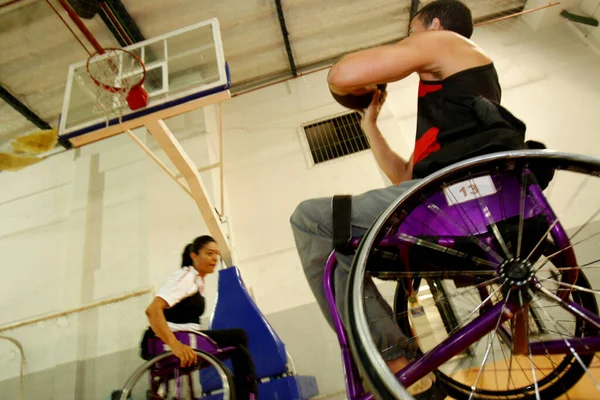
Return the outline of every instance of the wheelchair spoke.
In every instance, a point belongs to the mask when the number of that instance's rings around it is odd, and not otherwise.
[[[498,377],[496,365],[496,359],[494,347],[492,342],[492,356],[494,368],[494,376],[496,385],[496,389],[500,387]],[[498,342],[499,344],[499,339],[495,338]],[[488,336],[490,335],[488,332]]]
[[[473,289],[488,285],[490,285],[500,278],[495,278],[485,282],[473,287],[458,292],[454,294],[449,296],[445,296],[437,302],[444,302],[449,303],[448,300],[456,297],[462,299],[463,295]],[[476,306],[476,308],[465,318],[467,319],[469,318],[482,307],[488,302],[492,300],[492,297],[500,291],[502,285],[501,285],[492,292],[489,296]]]
[[[513,259],[512,255],[505,242],[494,220],[491,212],[484,199],[478,191],[476,197],[481,208],[482,213],[484,217],[487,221],[492,230],[493,234],[504,253],[507,259]],[[470,178],[471,183],[475,186],[473,179],[474,178]]]
[[[538,284],[537,288],[540,293],[550,300],[558,304],[563,308],[576,316],[581,318],[593,325],[600,329],[600,324],[587,316],[580,311],[576,309],[556,295],[545,288],[539,284]]]
[[[545,257],[546,259],[534,272],[536,273],[548,263],[553,258],[567,250],[572,248],[593,238],[599,235],[600,235],[600,231],[588,237],[570,245],[560,250]]]
[[[589,265],[587,266],[569,267],[560,268],[556,268],[558,272],[559,271],[580,270],[584,269],[585,268],[586,270],[591,269],[596,269],[600,268],[600,265]]]
[[[529,321],[526,320],[524,323],[526,324],[526,332],[527,338],[526,336],[529,358],[531,364],[532,376],[533,376],[536,398],[537,400],[541,400],[540,395],[537,376],[535,370],[536,370],[536,366],[533,360],[533,357],[531,349],[531,343],[529,339],[530,335],[530,326]],[[518,293],[519,297],[519,301],[522,311],[525,307],[523,300],[522,292],[520,290]]]
[[[579,268],[587,267],[598,268],[600,267],[600,265],[592,265],[598,262],[600,262],[600,259],[596,259],[596,260],[589,262],[579,266]]]
[[[519,358],[515,358],[514,355],[515,352],[514,347],[515,342],[512,340],[510,350],[511,348],[511,355],[508,381],[513,380],[513,386],[515,389],[517,388],[512,377],[512,368],[513,360],[515,361],[521,371],[522,375],[529,381],[528,386],[534,382],[529,378],[527,373],[525,369],[519,360]],[[511,336],[513,339],[516,335],[517,318],[515,314],[511,320]],[[544,374],[542,369],[538,367],[532,359],[529,360],[535,365],[535,367],[541,370],[543,375],[546,376],[546,374]],[[521,310],[523,307],[521,301]],[[509,387],[508,382],[507,383],[507,387]]]
[[[423,195],[422,197],[429,202],[428,210],[442,216],[446,221],[452,222],[453,225],[467,235],[466,237],[499,262],[503,262],[503,258],[488,245],[480,239],[473,235],[473,233],[468,231],[464,225],[462,226],[451,216],[446,212],[440,208],[425,196]]]
[[[547,238],[549,234],[556,225],[558,223],[558,219],[556,219],[550,226],[546,232],[542,236],[538,242],[531,251],[524,261],[528,261],[539,247]]]
[[[464,218],[465,215],[466,217],[470,223],[472,228],[475,230],[472,232],[469,231],[470,235],[474,235],[477,231],[477,227],[476,225],[469,215],[465,210],[462,204],[456,197],[453,193],[452,191],[448,191],[454,201],[458,206],[462,212],[463,218],[462,216],[465,229],[467,228],[466,222]],[[461,215],[461,212],[457,214]]]
[[[469,254],[459,251],[428,241],[424,240],[408,234],[400,233],[394,237],[401,243],[409,243],[434,250],[454,256],[463,259],[467,259],[473,262],[478,265],[482,265],[487,266],[492,268],[496,268],[498,266],[497,262],[496,264],[478,257],[469,255]]]
[[[513,358],[512,349],[511,347],[510,358],[510,362],[511,363],[507,362],[507,358],[504,349],[504,347],[500,341],[499,342],[500,346],[499,346],[505,363],[507,367],[508,375],[507,383],[506,385],[509,390],[510,388],[510,383],[512,380],[513,387],[516,388],[516,386],[513,379],[512,378],[512,366]]]
[[[501,290],[502,286],[500,286],[493,292],[465,317],[460,321],[458,323],[456,327],[452,331],[448,333],[448,337],[457,331],[477,312],[485,305],[492,300],[492,298],[495,294]],[[420,337],[426,337],[430,336],[434,334],[434,331],[426,335],[416,335],[409,337],[401,342],[393,346],[391,346],[381,351],[381,353],[387,352],[396,347],[404,344]],[[461,296],[461,294],[455,294],[455,295],[446,297],[445,299],[437,301],[439,302],[446,301],[451,297]],[[386,317],[370,321],[371,325],[376,322],[380,321],[388,318]],[[409,313],[409,311],[405,311],[400,313],[395,314],[396,317]]]
[[[524,222],[526,186],[525,177],[526,179],[526,171],[522,171],[521,176],[521,185],[519,205],[519,219],[518,234],[517,243],[516,258],[519,259],[521,251]],[[525,169],[527,169],[529,165],[525,165]]]
[[[538,342],[542,343],[542,347],[544,348],[545,354],[545,355],[548,360],[552,365],[555,369],[557,366],[557,365],[552,358],[542,338],[538,335],[532,335],[534,338],[538,340]],[[543,376],[547,376],[545,373],[544,374],[542,369],[541,372],[545,375]]]
[[[463,300],[463,296],[473,289],[475,289],[483,286],[490,285],[499,280],[497,276],[496,278],[491,279],[474,286],[457,292],[453,294],[448,296],[443,297],[435,302],[444,302],[449,303],[449,299],[456,298]],[[493,295],[499,291],[499,287],[485,300],[485,302],[489,301]],[[403,311],[405,312],[396,313],[395,316],[401,316],[408,313],[408,311]],[[364,296],[365,299],[371,298],[375,298],[375,296]],[[476,312],[483,304],[478,303],[479,307],[473,312]]]
[[[501,195],[500,194],[499,199],[501,206],[501,219],[502,221],[506,219],[506,212],[504,200],[504,191],[502,185],[501,174],[498,167],[496,167],[496,171],[495,176],[497,178],[498,190]]]
[[[527,374],[520,362],[519,359],[514,357],[514,341],[515,340],[511,341],[511,349],[510,347],[511,353],[511,358],[510,363],[511,367],[509,369],[509,379],[512,380],[514,385],[514,381],[512,378],[512,367],[513,359],[517,364],[523,375],[523,376],[527,377]],[[511,338],[514,338],[516,335],[516,316],[513,316],[511,320]],[[515,388],[516,390],[516,385]]]
[[[493,332],[492,339],[490,342],[488,339],[488,344],[481,366],[478,373],[474,385],[470,388],[472,389],[471,394],[468,399],[471,400],[475,394],[481,375],[485,367],[486,362],[489,355],[490,350],[492,346],[498,330],[499,325],[502,320],[502,313],[501,313],[496,324],[496,326]],[[512,289],[509,289],[508,294],[505,301],[503,306],[506,306]]]
[[[513,381],[513,385],[515,389],[517,388],[515,384],[514,380],[512,377],[512,370],[513,360],[514,360],[521,371],[523,376],[526,377],[529,381],[528,385],[532,382],[527,377],[527,373],[521,364],[521,363],[518,358],[514,358],[514,342],[515,341],[511,342],[511,352],[510,367],[508,373],[509,373],[509,377],[508,379]],[[514,316],[511,321],[511,327],[511,331],[512,337],[515,337],[515,327],[516,323],[512,322],[515,318]]]
[[[585,372],[587,376],[591,379],[596,388],[600,391],[600,385],[598,382],[590,372],[588,368],[582,360],[580,356],[571,344],[571,342],[566,338],[564,334],[560,333],[565,344]],[[555,322],[558,327],[562,329],[563,327],[562,323],[556,320],[543,308],[542,309],[547,318]],[[559,300],[563,301],[559,297],[558,301]],[[581,339],[583,338],[578,338]]]
[[[558,331],[547,328],[545,328],[545,331],[553,333],[560,334],[566,336],[567,336],[567,335]],[[568,336],[570,338],[575,338],[575,336],[571,334],[569,335]],[[547,320],[543,320],[546,321],[552,322],[556,322],[558,321]],[[570,322],[572,321],[568,321],[566,322]]]
[[[557,285],[570,288],[583,292],[591,293],[600,295],[600,290],[597,290],[585,288],[580,286],[567,283],[548,278],[547,278],[542,281],[552,282],[557,284]]]
[[[401,278],[427,278],[450,279],[458,277],[467,277],[480,280],[485,276],[486,277],[496,275],[496,272],[492,271],[454,271],[417,271],[413,272],[389,271],[373,271],[372,274],[376,277],[400,279]]]
[[[571,240],[577,236],[581,231],[586,228],[589,223],[593,221],[600,213],[600,209],[599,207],[593,215],[582,225],[581,226],[569,239]]]
[[[583,188],[588,184],[590,177],[591,176],[586,176],[582,181],[578,187],[573,193],[573,194],[569,200],[564,208],[564,210],[569,210],[574,203],[575,200],[579,195],[582,191]]]
[[[510,353],[511,357],[510,362],[510,366],[508,371],[509,375],[509,380],[512,380],[512,364],[514,359],[515,361],[514,354],[514,340],[511,339],[515,337],[515,334],[516,318],[514,315],[511,319],[510,328],[511,326],[511,332]],[[523,373],[524,371],[517,359],[518,366],[522,369]],[[514,381],[513,379],[513,383],[514,385]],[[515,384],[515,388],[516,390],[516,386]]]

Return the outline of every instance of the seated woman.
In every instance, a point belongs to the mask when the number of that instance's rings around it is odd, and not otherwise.
[[[218,246],[213,238],[207,235],[198,237],[191,243],[187,245],[183,251],[181,269],[171,275],[164,285],[159,289],[156,296],[146,311],[151,327],[146,331],[142,344],[142,354],[147,347],[146,342],[151,337],[158,336],[181,361],[181,367],[192,366],[197,362],[197,356],[191,347],[180,342],[173,333],[180,331],[189,331],[201,333],[209,337],[221,347],[235,347],[230,356],[233,365],[234,381],[237,399],[248,399],[251,393],[256,393],[256,378],[254,366],[251,356],[247,348],[248,338],[246,332],[241,329],[201,331],[199,323],[205,308],[204,290],[205,284],[204,277],[213,272],[219,258]]]

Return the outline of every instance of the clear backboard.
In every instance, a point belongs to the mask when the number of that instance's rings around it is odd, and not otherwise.
[[[59,126],[59,136],[61,143],[77,147],[144,125],[141,118],[152,115],[155,120],[169,117],[215,102],[195,101],[225,91],[230,88],[230,79],[224,57],[218,20],[215,18],[126,47],[125,49],[135,54],[145,64],[146,76],[143,86],[149,96],[147,106],[133,111],[115,95],[115,99],[109,112],[98,110],[97,99],[99,88],[91,79],[86,67],[87,60],[72,64],[69,69],[64,101]],[[131,78],[132,74],[142,74],[141,68],[137,71],[129,69],[126,76],[120,78]]]

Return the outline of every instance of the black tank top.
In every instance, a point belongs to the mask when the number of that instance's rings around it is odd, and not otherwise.
[[[499,105],[501,98],[501,90],[496,70],[493,63],[459,72],[441,81],[419,81],[417,130],[414,157],[413,178],[422,178],[450,164],[478,155],[496,151],[523,148],[525,126]],[[490,125],[492,121],[483,121],[488,117],[486,108],[494,108],[509,130],[522,131],[515,135],[505,131],[498,137],[489,135],[484,139],[481,134],[495,127]],[[490,140],[494,142],[492,147],[488,146]],[[477,115],[482,112],[487,115]]]
[[[198,292],[186,298],[185,298],[171,308],[163,310],[165,317],[168,322],[180,324],[189,323],[194,323],[199,324],[201,315],[203,314],[205,307],[205,298]]]

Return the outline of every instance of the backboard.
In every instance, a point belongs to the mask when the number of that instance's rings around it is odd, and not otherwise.
[[[141,61],[146,71],[143,87],[148,94],[148,104],[132,111],[122,95],[99,88],[91,78],[86,67],[87,59],[70,66],[65,92],[65,97],[59,125],[59,142],[66,147],[80,147],[124,132],[175,181],[195,201],[211,235],[219,244],[222,257],[226,265],[232,265],[232,255],[228,238],[222,228],[224,212],[222,102],[230,98],[230,79],[223,51],[218,20],[215,18],[129,46],[124,49],[134,55],[118,52],[111,54],[107,52],[94,59],[107,66],[100,71],[106,72],[104,85],[122,88],[121,82],[129,80],[138,83],[143,73]],[[184,113],[212,104],[216,104],[219,139],[219,163],[209,168],[219,168],[221,204],[221,214],[217,214],[216,209],[207,196],[206,188],[201,180],[198,168],[175,137],[163,120]],[[179,179],[131,130],[144,126],[166,154],[187,184],[183,184]],[[101,103],[105,107],[98,107],[98,94],[102,96]]]
[[[96,106],[97,91],[101,90],[94,83],[86,70],[86,60],[70,65],[59,127],[59,137],[63,145],[78,147],[144,125],[144,117],[152,116],[154,120],[166,118],[229,98],[230,79],[224,56],[218,20],[214,18],[124,48],[133,53],[141,59],[146,69],[146,77],[143,87],[149,94],[148,106],[132,111],[125,103],[118,100],[117,95],[109,113],[99,111]],[[129,71],[127,76],[121,76],[128,78],[133,74],[142,74],[140,67],[138,71]]]

